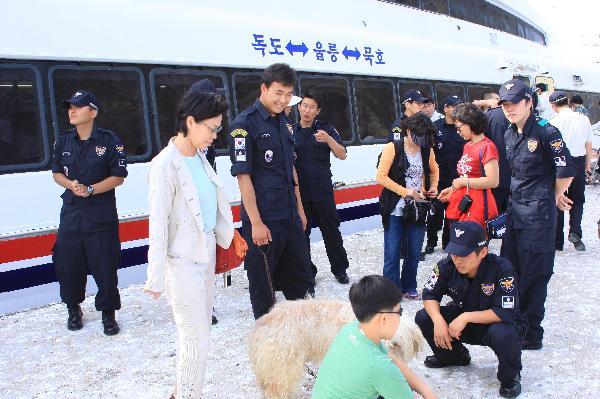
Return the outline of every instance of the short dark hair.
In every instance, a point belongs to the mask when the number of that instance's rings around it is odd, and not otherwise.
[[[187,134],[187,127],[186,120],[188,116],[192,116],[196,122],[215,117],[224,113],[228,107],[225,97],[213,92],[203,91],[188,90],[181,99],[177,109],[176,118],[176,132],[182,132],[185,137]]]
[[[457,106],[454,111],[452,116],[454,120],[458,121],[469,126],[472,131],[476,134],[483,134],[487,127],[488,122],[484,112],[479,109],[478,107],[471,103],[464,103]]]
[[[487,91],[482,94],[482,99],[484,100],[488,100],[494,98],[494,95],[497,94],[495,91]]]
[[[571,99],[571,103],[575,104],[582,105],[584,104],[583,99],[580,95],[573,95]]]
[[[275,63],[266,68],[263,72],[261,78],[261,83],[264,84],[268,88],[272,83],[277,82],[285,86],[294,86],[296,82],[296,71],[287,64],[285,63]]]
[[[426,136],[430,138],[430,144],[434,142],[432,140],[437,132],[435,126],[429,117],[422,112],[419,112],[415,114],[402,120],[400,124],[401,134],[402,138],[408,135],[407,131],[410,130],[412,134],[419,136]]]
[[[310,90],[309,90],[302,95],[303,100],[304,98],[308,98],[314,100],[317,104],[318,109],[322,108],[322,97],[318,92]]]
[[[558,107],[566,106],[570,103],[569,102],[568,98],[564,97],[557,101],[553,102],[554,105]]]
[[[547,85],[544,83],[538,83],[537,85],[536,83],[536,88],[541,90],[542,92],[546,92],[547,90]]]
[[[369,275],[362,278],[351,286],[349,293],[350,302],[354,313],[359,322],[369,322],[378,312],[391,310],[400,303],[402,296],[400,289],[388,279],[379,275]]]

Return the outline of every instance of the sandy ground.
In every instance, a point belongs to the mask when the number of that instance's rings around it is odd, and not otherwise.
[[[85,328],[77,332],[68,332],[65,327],[66,309],[60,304],[0,317],[0,398],[168,398],[172,391],[175,369],[176,332],[169,307],[164,299],[155,301],[142,293],[142,285],[133,285],[121,291],[123,307],[117,316],[122,329],[119,335],[109,338],[102,333],[100,314],[94,310],[92,296],[83,303]],[[600,299],[600,244],[598,240],[596,222],[600,217],[600,187],[588,189],[584,220],[584,241],[587,246],[587,252],[576,252],[570,243],[566,243],[564,252],[557,253],[554,275],[550,283],[545,322],[546,336],[543,350],[523,353],[522,398],[591,398],[600,395],[600,331],[600,318],[596,309]],[[212,330],[212,341],[204,390],[206,398],[260,398],[246,353],[245,334],[253,322],[246,279],[242,270],[233,273],[233,286],[223,289],[220,278],[215,307],[220,321]],[[496,359],[490,348],[470,346],[472,363],[469,367],[433,370],[423,367],[423,358],[431,353],[427,347],[410,365],[433,386],[442,398],[497,398]],[[351,264],[349,273],[353,282],[365,274],[381,273],[383,253],[381,229],[344,237]],[[349,286],[340,286],[329,272],[323,244],[313,244],[313,256],[320,269],[317,279],[317,296],[346,299]],[[439,247],[436,253],[420,264],[418,278],[420,286],[424,283],[433,264],[443,256]],[[314,380],[307,375],[298,392],[298,398],[309,398]],[[408,317],[413,317],[421,303],[404,301],[403,306]]]

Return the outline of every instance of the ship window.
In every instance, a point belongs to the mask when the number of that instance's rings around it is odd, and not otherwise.
[[[467,90],[468,96],[467,101],[471,102],[475,100],[479,100],[483,99],[483,95],[488,92],[492,92],[498,94],[499,86],[474,85],[468,85]]]
[[[398,84],[400,102],[404,93],[410,90],[418,90],[424,96],[430,98],[434,100],[432,87],[430,83],[415,81],[400,81]],[[401,112],[404,112],[404,108],[401,104]]]
[[[214,73],[201,71],[183,70],[156,69],[152,71],[150,75],[153,87],[153,91],[155,103],[155,110],[157,129],[160,137],[161,149],[167,145],[169,139],[176,134],[175,129],[175,123],[177,107],[183,95],[190,87],[194,83],[202,79],[207,79],[211,81],[215,87],[218,93],[227,97],[227,90],[225,86],[226,81],[225,76],[217,72]],[[227,148],[227,140],[226,135],[228,131],[229,122],[227,112],[223,117],[222,125],[223,129],[217,136],[214,145],[216,149],[220,149]]]
[[[389,0],[389,2],[397,4],[411,7],[415,8],[419,8],[420,6],[420,0]]]
[[[234,115],[238,114],[247,108],[251,106],[260,95],[261,75],[259,74],[234,73],[233,82],[235,101],[235,106]]]
[[[464,86],[459,84],[436,84],[435,87],[436,91],[437,103],[436,102],[438,112],[443,113],[443,103],[446,97],[454,95],[460,96],[461,100],[465,101],[465,93]]]
[[[53,116],[58,134],[72,128],[69,122],[67,112],[62,105],[62,101],[69,98],[78,90],[84,89],[93,92],[96,96],[100,105],[100,111],[96,120],[97,126],[113,131],[123,143],[127,152],[128,160],[134,161],[146,158],[150,155],[151,150],[150,146],[149,127],[142,74],[139,69],[127,67],[83,67],[60,66],[50,69],[50,80],[51,98],[53,109]]]
[[[353,82],[356,110],[358,133],[360,140],[365,143],[369,143],[379,140],[383,141],[387,138],[389,128],[397,117],[393,82],[387,80],[355,79]]]
[[[39,75],[35,68],[23,65],[1,65],[0,70],[0,171],[6,171],[41,166],[48,161],[49,157],[46,132],[41,101],[41,91]]]
[[[449,14],[449,0],[421,0],[421,8],[425,10],[447,15]]]
[[[318,92],[321,96],[323,101],[322,108],[318,118],[333,125],[345,142],[353,141],[353,131],[351,119],[349,85],[347,79],[339,77],[322,77],[304,76],[299,79],[301,93],[311,90]]]

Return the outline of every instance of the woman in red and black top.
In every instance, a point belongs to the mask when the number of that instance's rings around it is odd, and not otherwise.
[[[437,198],[443,202],[450,201],[445,215],[449,220],[472,221],[479,223],[485,228],[485,221],[491,219],[498,215],[497,207],[490,189],[497,187],[499,180],[498,150],[494,143],[484,135],[487,124],[487,119],[484,113],[472,104],[465,103],[457,106],[453,114],[457,131],[465,140],[469,140],[464,147],[462,156],[457,165],[457,170],[460,177],[454,180],[451,187],[444,189]],[[459,208],[459,204],[467,192],[472,199],[472,204],[466,212],[462,212]],[[484,213],[484,190],[487,191],[487,206],[488,210],[487,219]]]

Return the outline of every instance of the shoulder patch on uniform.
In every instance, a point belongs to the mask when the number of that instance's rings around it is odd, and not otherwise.
[[[244,137],[248,135],[248,133],[246,130],[242,129],[236,129],[231,132],[231,136],[234,137],[240,136]]]
[[[555,139],[550,142],[550,144],[554,152],[559,153],[563,148],[564,144],[562,139]]]
[[[514,277],[510,276],[512,277],[506,277],[499,280],[499,284],[502,289],[507,293],[509,293],[513,291],[514,287]]]
[[[502,296],[502,308],[507,309],[514,309],[514,296]]]
[[[538,125],[542,126],[546,126],[548,124],[548,120],[541,118],[543,119],[541,119],[537,121]]]
[[[400,133],[401,131],[400,127],[394,127],[392,130],[392,132],[396,132]]]

